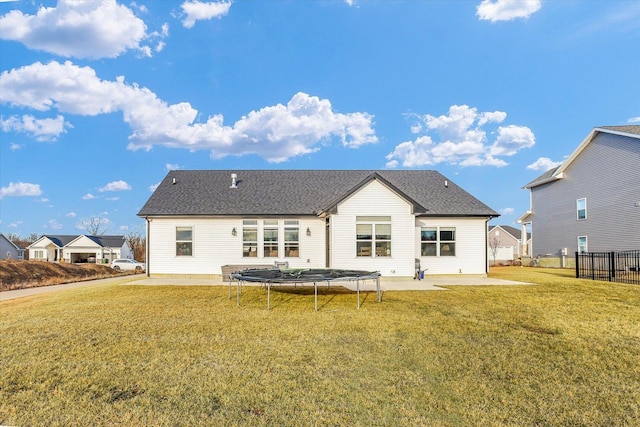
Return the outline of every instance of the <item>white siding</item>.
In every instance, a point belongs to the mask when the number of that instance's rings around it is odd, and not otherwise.
[[[338,206],[338,214],[331,216],[331,267],[341,269],[359,269],[373,271],[378,271],[384,276],[414,276],[415,245],[414,218],[409,204],[385,186],[374,180]],[[356,257],[356,216],[391,216],[392,224],[391,257]]]
[[[205,275],[221,275],[221,266],[230,264],[235,265],[267,264],[272,265],[276,261],[288,261],[290,268],[325,267],[325,231],[324,219],[285,217],[279,219],[281,231],[283,227],[283,219],[298,219],[300,231],[300,256],[295,258],[281,256],[277,258],[264,258],[260,244],[257,258],[243,258],[242,253],[242,230],[243,218],[150,218],[148,243],[149,247],[148,274]],[[193,256],[176,256],[176,226],[193,227]],[[280,232],[280,254],[284,255],[284,240]],[[237,235],[232,237],[232,229],[236,227]],[[308,226],[311,236],[305,235]]]
[[[485,275],[487,270],[486,259],[487,248],[486,243],[486,220],[482,218],[455,218],[421,218],[416,220],[415,239],[416,239],[415,252],[421,263],[421,269],[425,271],[425,275],[462,274],[473,275]],[[421,227],[456,227],[456,255],[439,257],[420,257],[421,250],[420,231]]]

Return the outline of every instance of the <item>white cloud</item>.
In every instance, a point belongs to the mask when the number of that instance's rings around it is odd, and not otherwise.
[[[477,6],[476,13],[480,20],[488,20],[492,22],[507,21],[519,18],[527,18],[537,11],[541,8],[541,0],[484,0]]]
[[[54,219],[49,221],[44,226],[44,227],[49,229],[58,230],[63,228],[63,225],[59,223]]]
[[[118,230],[123,232],[128,231],[129,227],[126,225],[122,225],[118,227]]]
[[[131,186],[126,182],[122,180],[117,180],[119,181],[114,181],[107,184],[103,187],[98,190],[98,191],[102,192],[113,191],[118,191],[131,190]]]
[[[512,156],[522,149],[527,148],[532,148],[535,144],[535,137],[532,131],[528,127],[520,126],[510,125],[508,126],[498,128],[498,136],[490,149],[490,154],[493,155]]]
[[[339,113],[333,111],[330,101],[300,92],[294,95],[286,105],[279,104],[248,113],[231,126],[224,125],[222,115],[210,116],[204,124],[194,122],[199,113],[186,102],[168,105],[147,88],[126,84],[122,76],[113,81],[100,80],[92,68],[77,66],[68,61],[62,64],[54,61],[47,64],[37,63],[0,73],[0,102],[42,111],[56,109],[62,112],[81,115],[95,115],[121,111],[125,121],[133,130],[128,146],[130,150],[144,149],[149,150],[155,145],[192,150],[210,150],[212,158],[218,159],[231,155],[256,154],[272,162],[279,162],[297,156],[317,151],[320,143],[336,138],[346,147],[355,148],[378,141],[373,128],[373,116],[363,112]]]
[[[12,116],[5,120],[0,117],[0,128],[5,132],[15,131],[27,133],[33,137],[38,141],[55,141],[61,134],[66,132],[65,127],[72,127],[69,123],[64,120],[63,116],[59,115],[54,119],[49,118],[41,119],[37,119],[31,115],[23,115],[22,117]]]
[[[85,200],[90,200],[95,199],[95,196],[93,194],[89,193],[85,194],[87,195],[82,196],[82,199]]]
[[[499,126],[496,131],[490,134],[497,133],[495,141],[490,145],[487,140],[488,132],[485,128],[494,123],[501,123],[506,119],[507,113],[498,111],[490,112],[478,112],[476,108],[455,105],[450,107],[447,115],[436,116],[428,115],[415,117],[423,122],[419,125],[412,126],[412,132],[417,129],[422,129],[426,132],[434,132],[438,137],[436,142],[433,135],[422,135],[411,141],[404,142],[395,147],[394,151],[386,156],[388,169],[401,165],[407,167],[418,167],[443,163],[465,166],[490,166],[501,167],[509,164],[498,156],[512,156],[522,149],[532,147],[535,143],[535,138],[532,131],[528,127],[510,125],[506,126]]]
[[[628,123],[640,123],[640,116],[636,117],[635,117],[628,119]]]
[[[176,170],[180,169],[180,166],[177,164],[173,164],[167,163],[165,166],[168,171]]]
[[[531,164],[526,167],[527,169],[532,170],[546,171],[559,166],[564,162],[560,161],[556,162],[546,157],[541,157]]]
[[[59,0],[56,7],[40,7],[35,15],[24,14],[20,11],[14,10],[0,17],[1,39],[19,41],[31,49],[41,50],[65,57],[87,58],[94,59],[107,57],[113,58],[130,49],[141,49],[141,43],[147,36],[145,23],[134,14],[131,9],[112,0],[93,1]]]
[[[209,20],[213,18],[219,18],[227,14],[231,6],[232,2],[204,2],[196,0],[193,0],[182,3],[181,7],[187,16],[183,21],[183,26],[186,28],[192,28],[195,24],[197,20]]]
[[[15,143],[11,143],[9,148],[10,148],[11,151],[16,151],[22,148],[23,148],[23,146],[19,144]]]
[[[159,187],[160,183],[160,182],[157,183],[152,185],[148,187],[151,192],[153,192]]]
[[[510,215],[514,213],[515,211],[515,209],[510,207],[508,207],[500,210],[500,214],[503,215]]]
[[[11,181],[8,186],[0,188],[0,199],[7,197],[32,196],[38,196],[42,194],[39,184],[36,184],[20,182],[15,183]]]
[[[75,212],[70,212],[65,215],[65,216],[71,218],[75,218],[77,216]]]

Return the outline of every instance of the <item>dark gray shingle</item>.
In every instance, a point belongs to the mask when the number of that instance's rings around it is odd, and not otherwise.
[[[416,206],[416,212],[429,216],[499,216],[496,212],[436,171],[425,170],[411,171],[329,170],[177,170],[169,172],[137,215],[142,216],[210,215],[245,216],[287,215],[294,216],[315,215],[331,208],[369,180],[376,178],[389,185]],[[231,173],[237,173],[237,188],[231,188]]]

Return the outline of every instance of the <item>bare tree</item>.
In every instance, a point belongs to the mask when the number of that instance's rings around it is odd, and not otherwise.
[[[81,221],[79,228],[83,229],[93,236],[102,236],[108,231],[109,227],[109,220],[105,218],[96,217],[92,217]]]
[[[130,231],[125,237],[125,239],[131,249],[135,259],[146,263],[146,239],[140,232],[136,231]]]
[[[18,234],[14,233],[9,233],[4,235],[12,242],[21,248],[25,248],[36,241],[40,237],[36,233],[32,233],[27,237],[23,237]]]
[[[493,258],[493,265],[497,264],[496,263],[496,258],[500,245],[500,241],[497,237],[493,236],[491,237],[490,237],[488,242],[489,248]]]

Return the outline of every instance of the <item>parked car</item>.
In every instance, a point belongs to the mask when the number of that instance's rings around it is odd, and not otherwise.
[[[130,259],[117,259],[111,262],[111,267],[115,270],[130,271],[141,272],[146,271],[146,264]]]

